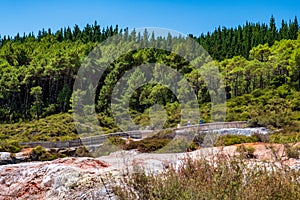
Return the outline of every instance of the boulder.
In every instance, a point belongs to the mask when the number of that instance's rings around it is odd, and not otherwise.
[[[0,165],[6,164],[10,164],[14,161],[13,160],[11,157],[11,153],[7,152],[0,152]]]
[[[25,162],[29,160],[30,156],[30,154],[26,152],[18,152],[20,153],[15,153],[14,157],[16,161],[16,163]]]

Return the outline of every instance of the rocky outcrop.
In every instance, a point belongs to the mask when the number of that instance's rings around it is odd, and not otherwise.
[[[6,165],[0,167],[0,184],[1,188],[0,193],[0,199],[77,199],[82,199],[95,197],[97,199],[105,198],[108,194],[105,189],[105,185],[103,185],[103,178],[100,176],[103,169],[108,167],[108,164],[97,159],[91,158],[63,158],[52,161],[42,162],[23,163],[15,165]]]

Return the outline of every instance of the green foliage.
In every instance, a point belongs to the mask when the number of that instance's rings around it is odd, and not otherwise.
[[[159,153],[180,153],[188,151],[195,150],[196,148],[196,146],[194,144],[187,141],[186,138],[182,137],[176,137],[178,138],[174,139],[168,143],[166,147],[162,148],[157,151]]]
[[[198,100],[201,117],[207,122],[211,121],[211,116],[219,117],[227,111],[226,121],[243,120],[248,120],[254,125],[282,128],[291,124],[300,119],[300,38],[298,38],[298,23],[296,18],[288,24],[283,20],[281,28],[276,28],[275,21],[272,16],[269,25],[247,23],[234,29],[218,28],[212,33],[193,38],[200,43],[217,62],[210,62],[205,54],[193,59],[190,64],[186,58],[181,57],[177,54],[195,48],[187,38],[173,37],[169,34],[167,38],[157,38],[151,33],[151,40],[147,41],[133,30],[130,34],[126,28],[121,33],[123,40],[118,45],[132,49],[141,49],[119,55],[119,48],[112,45],[103,46],[98,49],[101,54],[101,58],[86,62],[105,63],[110,55],[116,55],[115,61],[108,67],[96,88],[96,110],[99,123],[105,132],[114,132],[124,127],[117,127],[118,122],[112,114],[111,99],[115,86],[124,86],[129,89],[124,92],[115,100],[120,103],[117,110],[121,120],[127,108],[125,99],[129,99],[129,105],[130,115],[137,124],[144,126],[152,125],[151,121],[163,123],[161,119],[163,111],[151,116],[151,108],[155,105],[160,105],[166,113],[164,128],[174,127],[181,121],[181,106],[178,97],[187,95],[187,87],[178,88],[177,97],[167,86],[156,80],[177,81],[182,87],[184,83],[168,72],[164,66],[169,66],[180,73],[191,83]],[[57,113],[72,111],[69,102],[85,106],[76,108],[83,112],[90,112],[93,108],[88,98],[93,88],[90,84],[84,91],[72,91],[73,86],[78,70],[85,58],[98,43],[103,41],[109,37],[121,32],[117,26],[102,30],[96,22],[92,25],[88,25],[82,30],[77,26],[60,30],[55,33],[43,30],[36,37],[30,35],[8,39],[3,37],[0,48],[0,120],[0,137],[4,139],[16,139],[21,138],[25,141],[32,141],[64,140],[68,138],[76,138],[76,131],[71,122],[60,123],[60,116],[67,116]],[[202,69],[210,69],[212,63],[217,65],[223,78],[225,88],[210,89],[207,85],[206,75],[193,68],[191,63],[197,64]],[[219,93],[221,89],[225,89],[228,102],[228,110],[215,109],[212,114],[210,94]],[[134,67],[155,62],[146,71],[155,76],[150,78],[145,74],[145,70],[138,69],[128,75],[125,74]],[[172,43],[174,52],[163,51],[159,47],[169,47]],[[41,118],[41,122],[22,123]],[[147,48],[150,43],[155,45],[159,48]],[[95,122],[80,116],[79,120],[89,120],[91,124]],[[216,85],[222,82],[218,79],[213,79]],[[150,35],[146,30],[144,35],[147,39]],[[188,45],[182,45],[179,41],[186,41]],[[87,127],[82,127],[83,132],[88,132]],[[77,97],[83,97],[81,103]],[[53,119],[45,117],[53,115]],[[187,55],[188,59],[193,55]],[[15,123],[8,125],[4,123]],[[145,82],[149,83],[142,86]],[[126,127],[130,129],[135,127]]]
[[[254,91],[250,94],[246,94],[232,99],[227,103],[228,109],[226,120],[230,121],[239,120],[247,120],[254,126],[260,126],[281,128],[292,124],[295,119],[295,115],[298,109],[297,97],[300,93],[290,89],[288,86],[284,85],[276,89],[267,89],[261,90],[259,89]]]
[[[121,137],[117,136],[112,136],[108,138],[109,140],[112,144],[117,146],[121,146],[125,144],[125,140]]]
[[[159,139],[151,138],[147,138],[139,141],[131,141],[123,146],[123,149],[127,150],[136,149],[141,152],[143,153],[147,153],[156,151],[162,148],[168,144],[171,140],[169,139]]]
[[[7,152],[16,153],[21,151],[22,149],[22,148],[19,143],[19,142],[14,140],[10,140],[10,141],[2,143],[1,141],[0,146],[0,152]]]
[[[33,106],[32,107],[32,111],[36,113],[36,116],[38,120],[41,113],[42,105],[42,88],[39,86],[35,86],[37,87],[32,87],[30,93],[34,98]]]
[[[46,161],[53,160],[57,158],[58,158],[58,157],[57,153],[53,152],[46,151],[43,147],[39,146],[38,146],[34,148],[33,148],[30,153],[30,160],[35,161]]]
[[[215,145],[218,146],[227,146],[237,144],[247,143],[258,142],[258,138],[254,136],[235,135],[234,135],[225,135],[218,137],[218,140],[217,140]]]
[[[79,137],[76,132],[75,125],[73,124],[73,120],[70,114],[59,114],[55,115],[38,120],[34,120],[29,122],[25,122],[10,124],[0,124],[0,133],[1,141],[7,141],[5,142],[14,141],[22,142],[35,141],[62,141],[74,139],[78,139]]]
[[[295,123],[294,125],[288,126],[281,130],[277,132],[270,134],[270,142],[275,143],[279,143],[284,144],[300,142],[300,132],[299,123]]]

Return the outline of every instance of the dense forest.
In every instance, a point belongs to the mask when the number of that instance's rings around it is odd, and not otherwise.
[[[298,120],[300,116],[300,91],[300,46],[299,27],[296,16],[293,21],[287,22],[283,20],[280,28],[276,26],[274,17],[270,17],[270,24],[250,23],[234,28],[219,27],[213,32],[198,36],[188,35],[202,46],[212,57],[218,65],[224,80],[228,108],[226,120],[250,120],[257,125],[271,125],[275,127],[281,127],[293,120]],[[102,28],[96,22],[92,25],[87,25],[81,30],[77,25],[72,29],[68,27],[54,32],[49,29],[40,31],[36,37],[33,33],[22,36],[18,35],[14,37],[4,36],[0,43],[0,123],[14,123],[47,117],[54,114],[71,112],[72,91],[77,72],[88,54],[100,43],[112,36],[118,34],[122,37],[123,45],[132,45],[132,42],[143,43],[144,47],[153,42],[158,47],[166,47],[171,44],[176,47],[179,40],[186,40],[182,38],[172,37],[169,33],[168,37],[157,37],[147,31],[143,33],[121,29],[117,26]],[[109,98],[113,87],[125,72],[133,67],[146,63],[160,63],[170,66],[178,71],[194,85],[194,91],[197,95],[202,117],[209,122],[211,114],[210,107],[210,94],[204,79],[197,70],[192,68],[187,60],[173,53],[151,48],[144,48],[137,51],[130,52],[118,58],[105,73],[105,77],[100,79],[95,101],[99,121],[102,126],[112,130],[117,130],[116,124],[110,110]],[[130,105],[132,116],[137,123],[149,125],[148,118],[149,108],[156,103],[161,105],[168,111],[168,118],[165,127],[173,126],[180,121],[180,111],[177,98],[171,91],[159,84],[148,84],[138,89],[131,98]],[[145,78],[140,74],[133,74],[129,79],[136,80]],[[109,47],[102,49],[103,53],[111,51]],[[160,70],[159,65],[153,67],[154,72]]]

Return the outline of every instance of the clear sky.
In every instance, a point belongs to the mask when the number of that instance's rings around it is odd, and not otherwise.
[[[254,22],[263,22],[268,23],[271,16],[273,14],[279,27],[281,19],[290,20],[297,16],[300,22],[300,0],[254,0],[250,1],[246,0],[233,1],[209,0],[204,1],[188,0],[183,1],[175,0],[151,0],[147,1],[129,0],[106,0],[104,1],[90,0],[10,0],[1,0],[0,5],[1,9],[0,14],[0,34],[14,36],[19,32],[20,34],[32,32],[36,33],[43,28],[47,29],[50,28],[55,31],[62,27],[72,27],[76,24],[82,28],[88,23],[92,24],[96,20],[101,26],[114,25],[118,24],[120,28],[126,28],[159,27],[172,29],[185,34],[191,33],[197,36],[208,31],[212,31],[219,26],[234,27],[238,25],[243,24],[247,21]]]

